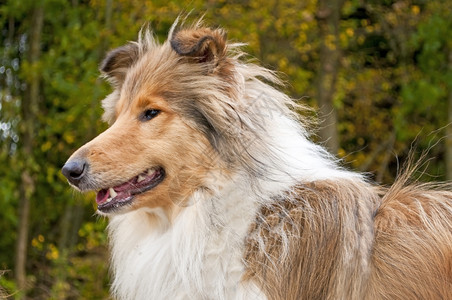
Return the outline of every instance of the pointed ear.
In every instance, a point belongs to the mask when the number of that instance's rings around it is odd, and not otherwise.
[[[130,43],[113,50],[108,53],[100,65],[99,69],[108,79],[115,87],[120,87],[124,81],[127,71],[138,59],[139,55],[139,46],[134,43]]]
[[[210,67],[209,70],[212,71],[219,66],[226,57],[226,33],[220,29],[213,30],[209,28],[199,28],[197,29],[189,29],[178,31],[172,35],[170,42],[172,49],[178,54],[189,58],[193,60],[193,62],[204,63],[209,63]]]

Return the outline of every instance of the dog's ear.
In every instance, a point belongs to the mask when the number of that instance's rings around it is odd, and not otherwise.
[[[209,28],[200,28],[196,29],[185,29],[177,32],[172,35],[170,42],[172,49],[178,54],[188,58],[192,61],[198,63],[207,63],[209,71],[214,71],[226,59],[226,33],[220,29],[213,30]]]
[[[116,87],[120,87],[124,81],[126,74],[127,70],[137,61],[139,54],[139,46],[134,43],[130,43],[113,50],[108,53],[100,65],[99,69],[109,80]]]

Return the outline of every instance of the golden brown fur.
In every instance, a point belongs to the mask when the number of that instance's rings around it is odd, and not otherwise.
[[[263,207],[250,233],[246,255],[248,270],[245,280],[257,280],[269,299],[442,299],[452,299],[452,192],[438,191],[422,185],[409,185],[397,184],[389,190],[374,188],[366,184],[357,184],[349,181],[339,182],[324,181],[297,186],[289,197],[278,199],[269,207]]]
[[[395,185],[383,198],[382,203],[375,218],[375,234],[372,261],[372,269],[370,281],[368,288],[367,299],[452,299],[452,193],[444,190],[437,190],[428,185],[400,186]]]

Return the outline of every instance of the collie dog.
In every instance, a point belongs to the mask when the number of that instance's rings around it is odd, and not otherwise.
[[[273,72],[244,60],[239,44],[229,43],[224,30],[196,25],[173,25],[166,42],[159,44],[148,30],[142,30],[137,40],[109,52],[99,68],[115,90],[101,102],[105,112],[102,118],[111,125],[108,129],[76,151],[61,170],[71,184],[81,191],[95,190],[98,213],[109,218],[108,228],[113,278],[111,292],[118,299],[406,299],[452,299],[452,193],[444,186],[406,184],[406,180],[399,180],[390,188],[378,187],[360,174],[346,170],[322,147],[309,141],[308,124],[296,114],[303,108],[277,89],[280,82]]]

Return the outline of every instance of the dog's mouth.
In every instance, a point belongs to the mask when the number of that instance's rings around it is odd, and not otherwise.
[[[165,176],[164,168],[156,167],[150,169],[119,185],[98,191],[96,197],[97,207],[100,212],[105,213],[110,213],[122,207],[131,203],[136,196],[152,189],[162,182]]]

